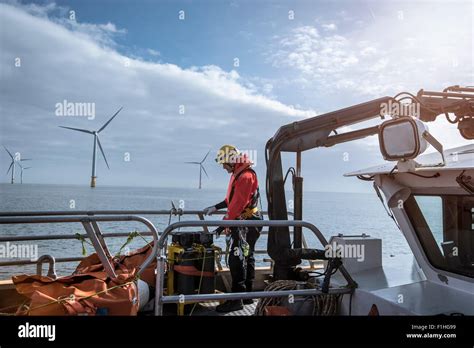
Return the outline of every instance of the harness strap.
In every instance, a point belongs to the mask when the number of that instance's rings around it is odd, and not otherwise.
[[[250,219],[251,217],[259,211],[258,207],[252,207],[254,208],[247,207],[244,211],[239,217],[239,219],[244,220]]]

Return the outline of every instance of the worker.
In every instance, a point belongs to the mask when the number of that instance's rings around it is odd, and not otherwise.
[[[215,160],[231,175],[225,200],[213,206],[204,209],[205,215],[210,215],[218,210],[228,208],[223,220],[262,220],[262,214],[258,207],[260,197],[256,172],[251,168],[253,164],[245,153],[241,153],[234,145],[224,145],[220,149]],[[229,266],[232,279],[232,292],[252,292],[255,275],[255,261],[254,254],[256,242],[260,235],[261,227],[235,228],[229,228],[218,227],[215,231],[217,236],[224,232],[230,245],[229,254]],[[252,299],[243,300],[229,300],[216,307],[217,312],[230,312],[243,309],[243,305],[253,303]]]

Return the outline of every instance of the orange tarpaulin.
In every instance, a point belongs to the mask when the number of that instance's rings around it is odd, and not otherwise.
[[[30,299],[17,310],[17,315],[136,315],[139,307],[138,291],[135,281],[138,268],[143,262],[152,250],[151,246],[146,246],[127,255],[114,258],[113,263],[118,278],[110,279],[105,272],[97,254],[92,254],[80,262],[73,275],[54,279],[48,277],[35,275],[19,275],[12,278],[18,292]],[[151,286],[155,285],[155,277],[154,270],[156,266],[156,260],[141,274],[140,278]]]

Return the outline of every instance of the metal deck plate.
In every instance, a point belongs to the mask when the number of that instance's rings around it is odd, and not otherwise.
[[[255,299],[253,304],[245,305],[242,310],[226,313],[219,313],[214,310],[219,304],[219,302],[210,302],[202,303],[196,306],[195,310],[193,312],[193,316],[253,316],[256,308],[257,302]]]

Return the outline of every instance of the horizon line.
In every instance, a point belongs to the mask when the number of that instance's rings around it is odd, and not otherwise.
[[[200,189],[191,187],[164,186],[159,186],[151,185],[147,186],[133,185],[134,186],[126,185],[102,185],[92,188],[86,184],[73,184],[67,183],[63,184],[53,183],[24,183],[22,184],[18,183],[12,184],[9,182],[0,182],[0,185],[6,185],[4,186],[13,185],[33,185],[56,186],[64,186],[85,187],[92,189],[96,189],[101,187],[112,188],[153,188],[176,189],[180,189],[195,190],[199,192],[199,190],[203,190],[218,191],[222,190],[225,191],[225,188],[221,188],[209,187]],[[370,190],[366,191],[334,191],[314,190],[308,189],[304,192],[319,193],[333,193],[368,194],[372,192]],[[290,188],[290,190],[284,190],[287,192],[292,192]]]

